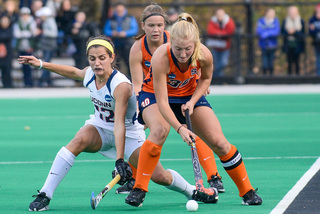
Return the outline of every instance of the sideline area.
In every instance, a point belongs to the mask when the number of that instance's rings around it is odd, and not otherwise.
[[[312,84],[300,84],[298,85],[221,85],[214,85],[210,86],[211,95],[230,95],[253,94],[307,94],[320,93],[320,85]],[[0,98],[48,98],[79,97],[88,97],[89,93],[87,89],[83,87],[75,87],[73,88],[34,88],[4,89],[0,89]]]

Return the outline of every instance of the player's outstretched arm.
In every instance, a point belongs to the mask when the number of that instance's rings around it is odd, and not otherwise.
[[[33,56],[19,56],[18,61],[21,64],[27,64],[32,66],[38,69],[42,69],[43,68],[50,71],[61,75],[72,79],[79,80],[83,80],[85,75],[86,68],[82,70],[79,69],[72,66],[55,64],[53,63],[45,62]]]

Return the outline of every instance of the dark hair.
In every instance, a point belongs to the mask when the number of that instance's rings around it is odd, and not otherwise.
[[[140,18],[141,23],[142,22],[146,22],[144,21],[153,14],[161,16],[164,18],[165,23],[170,23],[170,21],[167,15],[163,9],[162,8],[162,7],[155,3],[152,3],[144,9]],[[138,40],[142,38],[145,34],[144,32],[143,34],[139,35],[133,38],[136,40]]]
[[[115,47],[111,39],[105,35],[100,35],[98,36],[93,36],[88,39],[86,43],[86,45],[87,47],[89,43],[93,40],[99,39],[104,40],[105,40],[111,44],[114,50],[115,50]],[[109,49],[105,48],[110,58],[112,57],[112,53]],[[94,45],[92,46],[88,49],[88,50],[92,47],[96,47],[100,45]],[[86,55],[88,55],[88,51],[86,51]]]
[[[93,36],[88,39],[86,43],[86,47],[87,47],[89,43],[93,40],[99,39],[104,40],[110,43],[112,46],[114,50],[115,53],[115,47],[111,39],[105,35],[100,35],[98,36]],[[111,58],[113,54],[110,50],[103,46],[108,54],[110,58]],[[87,57],[88,56],[88,52],[92,47],[96,47],[94,48],[101,46],[99,45],[92,45],[86,52]],[[117,67],[115,66],[116,62],[116,59],[115,59],[112,64],[112,67]]]
[[[120,5],[125,6],[126,5],[124,0],[120,0],[112,4],[113,7],[116,7]]]

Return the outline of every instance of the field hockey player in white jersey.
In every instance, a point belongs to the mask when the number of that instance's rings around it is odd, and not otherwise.
[[[145,140],[145,134],[141,125],[136,120],[136,97],[131,82],[121,73],[113,68],[113,64],[115,57],[113,44],[106,36],[102,36],[88,38],[87,47],[87,55],[90,66],[83,69],[79,69],[71,66],[61,65],[45,62],[33,56],[20,56],[18,60],[20,64],[28,64],[39,69],[43,68],[69,78],[83,81],[84,86],[89,89],[91,100],[95,108],[95,114],[90,116],[90,119],[86,121],[84,126],[78,131],[73,139],[64,147],[60,149],[55,158],[46,180],[41,190],[35,195],[36,199],[29,204],[29,211],[41,211],[48,210],[50,201],[52,198],[55,190],[69,171],[73,164],[76,157],[82,152],[86,152],[93,153],[98,152],[105,156],[116,160],[115,167],[117,172],[121,177],[119,184],[122,185],[133,175],[130,167],[126,160],[136,168],[139,156],[140,148]],[[197,199],[200,197],[208,198],[195,190],[195,187],[191,185],[182,178],[180,174],[173,170],[165,170],[159,162],[152,176],[152,180],[156,183],[163,185],[172,190],[182,193],[189,199]]]

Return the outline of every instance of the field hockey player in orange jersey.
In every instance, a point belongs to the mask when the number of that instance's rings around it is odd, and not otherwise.
[[[170,37],[169,32],[164,30],[166,23],[170,22],[166,14],[160,6],[156,4],[151,4],[145,8],[141,16],[141,26],[145,33],[137,37],[136,36],[136,41],[133,45],[130,52],[130,70],[135,93],[138,97],[143,81],[144,77],[148,75],[150,68],[152,55],[159,46],[168,42]],[[199,155],[200,163],[205,170],[210,187],[215,188],[220,192],[225,192],[223,184],[217,168],[213,152],[200,138],[196,138],[196,144]],[[128,194],[135,184],[135,173],[136,169],[132,166],[133,172],[133,177],[124,186],[120,187],[116,190],[116,193]]]
[[[219,157],[223,166],[238,188],[240,196],[244,205],[262,205],[262,200],[251,185],[245,166],[240,153],[234,145],[230,144],[223,134],[219,121],[212,110],[210,105],[203,95],[209,86],[212,78],[213,62],[212,56],[209,50],[200,41],[199,31],[196,23],[192,17],[186,13],[179,15],[179,20],[172,27],[170,33],[171,39],[169,44],[165,44],[159,47],[153,55],[151,62],[151,69],[143,84],[142,90],[139,95],[139,104],[140,110],[139,117],[141,116],[150,129],[150,134],[146,141],[141,148],[139,159],[135,186],[126,199],[126,203],[135,206],[140,204],[145,198],[150,178],[144,174],[152,174],[155,167],[160,157],[162,147],[165,141],[171,126],[179,133],[185,142],[191,143],[191,137],[195,139],[198,134]],[[187,108],[190,112],[194,133],[187,129],[184,124],[184,112]],[[198,72],[201,68],[201,75],[198,79]]]

